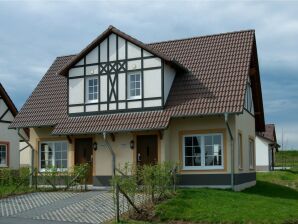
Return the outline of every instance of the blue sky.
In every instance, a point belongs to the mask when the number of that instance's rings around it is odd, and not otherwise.
[[[55,58],[59,56],[77,53],[111,24],[138,39],[144,42],[149,42],[234,31],[249,29],[256,29],[256,34],[266,123],[273,123],[277,124],[278,138],[280,139],[282,128],[284,132],[284,143],[286,148],[298,148],[298,29],[298,2],[292,1],[220,1],[158,1],[154,0],[148,1],[49,1],[0,1],[0,80],[14,101],[18,108],[22,106]]]

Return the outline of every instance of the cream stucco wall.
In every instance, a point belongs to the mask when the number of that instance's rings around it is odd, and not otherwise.
[[[249,140],[250,138],[254,140],[255,143],[255,118],[249,113],[245,110],[244,110],[243,114],[235,115],[236,124],[234,132],[235,140],[235,173],[240,173],[255,172],[255,163],[254,165],[254,169],[250,169],[249,166]],[[242,139],[243,161],[243,169],[239,169],[238,166],[238,151],[239,153],[238,146],[238,135],[239,131],[242,135]],[[254,153],[254,158],[256,155],[256,153]],[[255,162],[255,157],[254,159],[254,164]],[[254,149],[256,148],[255,146]]]
[[[269,156],[270,155],[269,150],[269,144],[271,143],[263,138],[256,136],[256,166],[267,166],[269,170],[270,161]]]

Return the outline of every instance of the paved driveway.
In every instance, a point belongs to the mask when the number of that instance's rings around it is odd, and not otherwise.
[[[0,200],[0,223],[24,223],[33,224],[37,223],[54,224],[64,224],[76,222],[77,223],[102,223],[111,219],[114,217],[114,206],[112,194],[106,191],[90,191],[88,192],[44,192],[32,193],[8,198]]]

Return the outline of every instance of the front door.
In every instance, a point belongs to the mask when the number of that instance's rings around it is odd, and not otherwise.
[[[92,145],[93,143],[92,138],[84,138],[80,139],[76,139],[75,142],[75,164],[77,165],[85,163],[89,163],[90,165],[89,176],[88,174],[87,182],[88,184],[92,184],[93,174],[92,176],[93,160],[93,152]]]
[[[158,152],[157,154],[158,149],[157,144],[157,135],[140,135],[138,136],[137,137],[137,161],[138,165],[156,164],[158,161],[158,156],[157,158]]]

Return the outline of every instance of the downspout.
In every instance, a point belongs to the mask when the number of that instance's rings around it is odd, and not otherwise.
[[[225,123],[227,127],[229,133],[231,145],[231,187],[233,191],[234,189],[234,140],[232,132],[228,122],[228,115],[230,114],[226,113],[224,114],[225,122]]]
[[[20,133],[20,129],[18,127],[17,132],[19,137],[25,142],[26,142],[27,146],[21,150],[19,151],[21,151],[29,146],[31,149],[31,166],[30,170],[31,168],[30,172],[32,175],[30,177],[30,185],[31,187],[33,183],[33,179],[34,165],[34,148],[26,138]]]
[[[110,152],[112,156],[112,166],[113,176],[115,176],[116,167],[115,162],[115,153],[112,148],[108,141],[106,136],[106,132],[103,132],[103,137],[105,144],[107,148]]]

